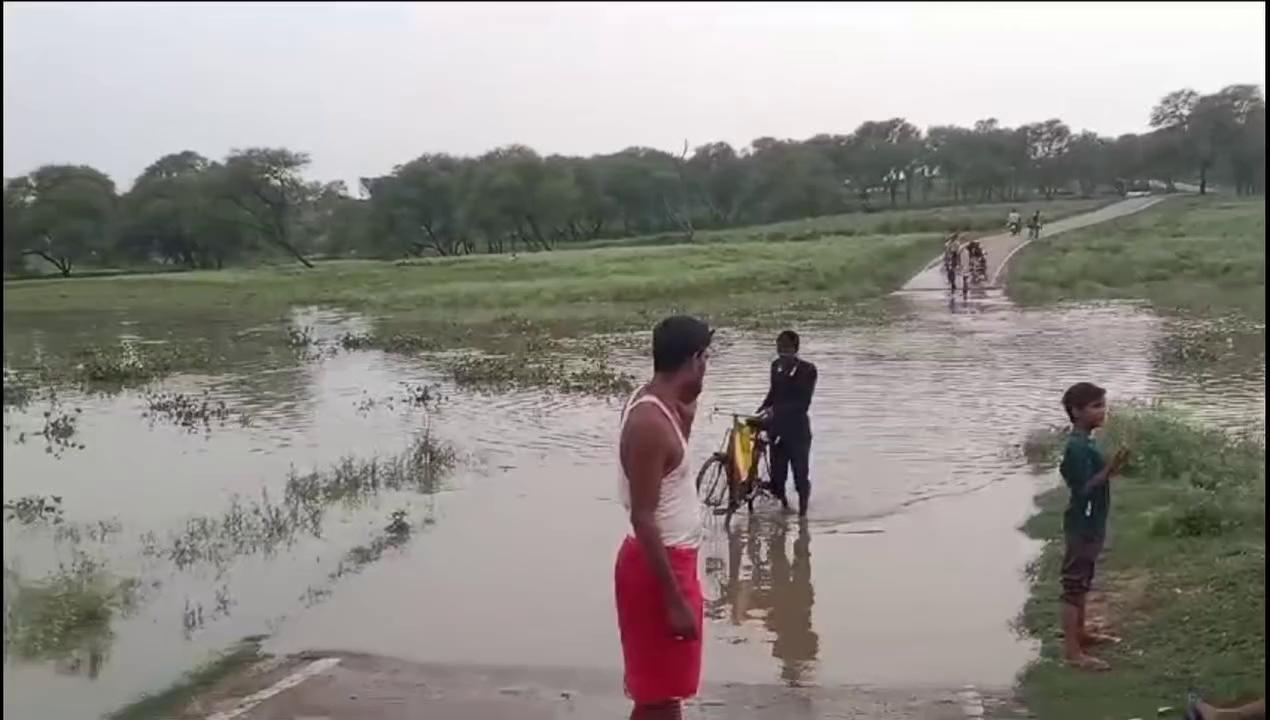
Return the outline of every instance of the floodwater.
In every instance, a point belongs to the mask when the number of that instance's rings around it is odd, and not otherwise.
[[[66,520],[59,526],[4,524],[6,639],[15,597],[46,575],[90,557],[105,578],[132,579],[106,630],[17,652],[6,643],[3,710],[14,717],[95,717],[157,690],[245,635],[268,634],[271,652],[327,649],[370,652],[427,662],[610,669],[617,681],[620,661],[611,597],[612,560],[627,523],[616,498],[617,401],[536,391],[474,393],[447,383],[430,360],[370,351],[319,353],[301,359],[284,350],[233,363],[222,374],[170,377],[159,388],[224,401],[231,418],[192,430],[149,416],[141,390],[105,396],[61,395],[56,413],[79,407],[74,446],[51,445],[37,436],[48,401],[5,411],[4,498],[59,494]],[[805,527],[764,508],[725,527],[713,521],[702,553],[709,613],[706,677],[716,682],[1006,687],[1035,650],[1010,626],[1025,600],[1025,567],[1038,548],[1016,530],[1032,509],[1032,496],[1054,479],[1031,473],[1015,449],[1030,430],[1062,420],[1057,398],[1069,383],[1089,378],[1109,387],[1114,402],[1160,399],[1225,427],[1265,423],[1264,330],[1215,373],[1178,361],[1171,349],[1191,328],[1129,305],[1024,311],[993,295],[949,306],[938,293],[897,298],[894,322],[880,326],[806,329],[803,354],[821,370],[813,411],[812,513]],[[765,393],[770,338],[723,331],[691,438],[694,463],[717,448],[732,412],[750,412]],[[244,346],[270,330],[194,323],[162,328],[110,318],[35,329],[6,315],[5,347],[48,347],[93,336],[211,335],[224,347]],[[389,482],[387,467],[425,429],[457,450],[455,466],[438,484]],[[309,309],[288,320],[324,339],[368,327],[359,316]],[[642,375],[647,362],[631,350],[616,350],[617,365]],[[426,408],[410,401],[408,385],[437,385]],[[299,514],[275,514],[280,506],[304,508]],[[378,481],[365,483],[371,458]]]

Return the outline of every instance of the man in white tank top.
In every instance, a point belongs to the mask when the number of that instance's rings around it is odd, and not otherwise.
[[[615,567],[615,596],[624,660],[626,693],[635,702],[631,718],[681,718],[681,701],[697,693],[701,671],[703,596],[697,569],[697,553],[701,535],[701,516],[687,443],[706,369],[708,352],[713,333],[703,321],[678,315],[664,320],[653,331],[654,376],[624,407],[619,444],[619,491],[630,517],[631,531],[619,550]]]

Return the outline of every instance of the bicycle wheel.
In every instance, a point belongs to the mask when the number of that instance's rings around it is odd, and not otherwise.
[[[754,477],[745,501],[749,512],[753,512],[755,499],[762,495],[771,495],[770,484],[771,476],[769,447],[765,447],[756,459],[754,471]]]
[[[696,480],[696,486],[699,498],[704,505],[713,508],[718,507],[725,502],[728,490],[728,477],[727,458],[720,453],[715,453],[702,465]]]

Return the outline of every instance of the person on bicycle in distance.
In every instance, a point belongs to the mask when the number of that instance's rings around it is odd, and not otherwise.
[[[786,330],[777,335],[777,357],[771,364],[769,391],[759,408],[759,414],[768,416],[766,426],[772,442],[770,452],[771,490],[788,512],[789,508],[786,492],[786,479],[792,467],[794,483],[799,499],[799,517],[806,517],[810,496],[809,459],[812,436],[808,414],[817,379],[817,370],[815,365],[798,357],[800,339],[796,331]]]
[[[1008,212],[1006,226],[1013,233],[1021,229],[1021,216],[1017,209],[1013,208]]]

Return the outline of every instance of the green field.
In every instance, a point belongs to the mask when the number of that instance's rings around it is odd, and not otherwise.
[[[1024,527],[1028,534],[1048,541],[1036,566],[1033,591],[1024,613],[1024,627],[1043,643],[1042,658],[1025,673],[1020,684],[1023,698],[1037,717],[1056,720],[1114,720],[1155,717],[1157,707],[1181,705],[1189,688],[1226,703],[1265,695],[1265,435],[1239,437],[1197,427],[1159,409],[1115,411],[1102,439],[1105,451],[1126,444],[1134,454],[1125,476],[1114,481],[1108,550],[1100,564],[1091,601],[1091,615],[1104,617],[1124,644],[1099,654],[1112,664],[1112,672],[1099,674],[1072,671],[1058,661],[1061,640],[1057,637],[1059,570],[1062,553],[1061,513],[1066,501],[1066,489],[1058,488],[1039,497],[1041,510]],[[1054,462],[1061,437],[1056,433],[1030,455],[1047,464]]]
[[[736,321],[794,306],[833,306],[880,297],[898,287],[938,250],[938,235],[827,237],[802,242],[726,243],[558,251],[547,253],[433,259],[399,263],[371,261],[330,261],[311,269],[287,267],[80,279],[7,282],[4,288],[5,313],[33,319],[43,316],[111,311],[128,315],[232,315],[246,317],[274,317],[297,305],[325,305],[363,311],[394,326],[424,328],[460,323],[470,329],[515,319],[530,323],[587,330],[644,327],[651,316],[676,309],[705,314],[719,321]]]
[[[1236,313],[1264,319],[1265,291],[1265,201],[1194,197],[1170,199],[1157,207],[1123,219],[1066,234],[1027,246],[1014,261],[1008,280],[1009,295],[1023,305],[1099,299],[1146,299],[1159,309],[1215,314]]]
[[[1089,211],[1113,202],[1118,198],[1098,198],[1021,201],[1017,203],[996,203],[917,208],[870,213],[856,212],[736,228],[700,231],[694,234],[694,243],[716,243],[809,240],[828,236],[889,235],[920,233],[945,233],[953,229],[980,231],[1000,231],[1009,210],[1015,208],[1025,215],[1039,209],[1049,221]],[[684,242],[682,233],[663,234],[599,240],[587,244],[588,247],[601,247],[678,244]]]

